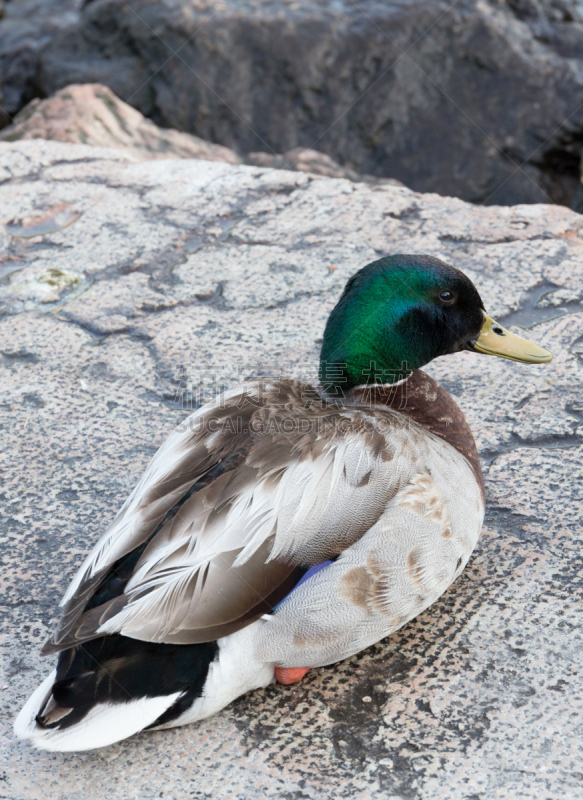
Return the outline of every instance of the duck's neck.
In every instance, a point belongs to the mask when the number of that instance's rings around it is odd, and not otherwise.
[[[466,458],[480,487],[483,499],[485,491],[481,465],[475,441],[470,428],[461,410],[450,395],[434,380],[420,369],[413,371],[408,379],[392,385],[379,385],[354,387],[348,394],[349,400],[366,405],[384,405],[412,419],[420,425],[446,441]]]

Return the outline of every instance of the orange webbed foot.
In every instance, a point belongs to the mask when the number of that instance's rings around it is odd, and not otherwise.
[[[275,670],[275,677],[277,682],[286,685],[292,684],[299,681],[310,671],[309,667],[290,668],[278,667]]]

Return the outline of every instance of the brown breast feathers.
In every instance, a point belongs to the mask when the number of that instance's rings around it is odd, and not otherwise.
[[[394,386],[359,387],[350,391],[349,397],[364,404],[385,405],[411,418],[417,423],[446,441],[466,458],[474,474],[484,500],[485,490],[480,460],[475,441],[470,428],[460,408],[448,393],[434,380],[421,370],[414,370],[408,380]]]

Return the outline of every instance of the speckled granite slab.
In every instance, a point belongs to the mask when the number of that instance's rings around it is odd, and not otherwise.
[[[573,800],[583,797],[582,588],[581,531],[583,487],[583,217],[558,206],[480,207],[391,186],[374,187],[300,174],[197,161],[135,163],[120,152],[37,141],[0,146],[0,480],[2,571],[2,797],[11,800],[147,800],[154,798],[497,800]],[[274,686],[241,699],[214,719],[174,731],[147,733],[97,752],[65,755],[37,752],[11,738],[12,717],[51,666],[37,652],[56,620],[58,600],[82,558],[113,515],[164,438],[193,405],[217,389],[254,374],[286,374],[312,378],[325,319],[351,272],[381,255],[398,252],[429,252],[461,268],[476,282],[491,314],[553,351],[552,364],[533,368],[467,353],[440,359],[429,370],[459,401],[475,433],[486,472],[488,507],[485,530],[468,568],[437,604],[390,638],[343,664],[317,671],[293,687]]]

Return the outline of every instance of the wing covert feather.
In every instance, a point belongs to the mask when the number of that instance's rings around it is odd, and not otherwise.
[[[424,472],[420,472],[391,499],[375,524],[334,562],[311,577],[291,593],[273,615],[258,626],[254,654],[257,659],[290,667],[317,667],[343,660],[389,635],[434,603],[464,569],[480,535],[484,512],[481,490],[466,459],[443,442],[435,442]]]
[[[339,555],[367,532],[382,515],[388,503],[419,469],[416,462],[427,448],[424,438],[394,411],[333,405],[324,402],[311,386],[287,380],[273,384],[251,383],[225,396],[220,404],[204,406],[161,447],[119,515],[85,562],[65,599],[75,609],[54,639],[57,649],[100,635],[117,633],[148,641],[184,643],[208,641],[231,632],[257,618],[284,597],[298,571]],[[115,561],[149,539],[123,592],[109,606],[81,613],[96,582]],[[204,473],[235,451],[242,453],[237,466],[219,476],[184,501],[171,519],[161,524],[164,516]],[[407,447],[413,435],[415,448]]]

